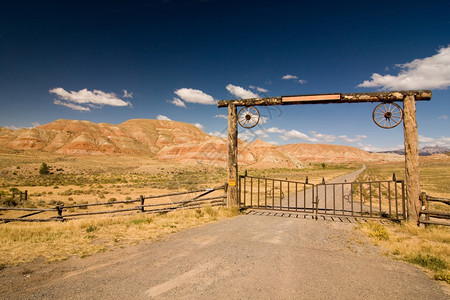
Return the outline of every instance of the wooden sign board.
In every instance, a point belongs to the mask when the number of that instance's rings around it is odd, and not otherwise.
[[[282,101],[283,103],[292,102],[313,102],[318,101],[316,102],[338,100],[342,99],[340,94],[321,94],[319,95],[310,95],[290,96],[284,96],[282,97]]]

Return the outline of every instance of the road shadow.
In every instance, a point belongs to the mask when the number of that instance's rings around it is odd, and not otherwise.
[[[281,211],[258,209],[251,208],[244,211],[246,215],[264,216],[269,217],[279,217],[283,218],[304,219],[322,221],[336,222],[345,223],[358,224],[362,224],[370,222],[375,222],[383,224],[387,224],[393,221],[391,220],[377,219],[371,218],[367,218],[348,216],[328,215],[324,215],[318,214],[316,219],[314,213],[309,213],[290,211]]]

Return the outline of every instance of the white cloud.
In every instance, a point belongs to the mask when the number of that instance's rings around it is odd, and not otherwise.
[[[283,80],[298,79],[298,77],[294,75],[286,74],[288,75],[284,75],[282,78]]]
[[[186,105],[185,104],[181,99],[174,97],[172,101],[167,101],[170,103],[174,104],[176,106],[186,108]]]
[[[11,130],[16,130],[20,129],[20,128],[13,125],[9,126],[7,126],[3,127]]]
[[[220,114],[216,115],[215,114],[214,118],[220,118],[228,120],[228,116],[227,115],[223,115]]]
[[[38,127],[42,125],[38,122],[32,122],[32,126],[34,127]]]
[[[210,132],[209,135],[215,136],[221,138],[227,138],[227,134],[225,133],[220,132],[216,131],[212,132]]]
[[[188,88],[182,88],[175,91],[175,94],[185,101],[191,103],[196,103],[201,104],[212,105],[216,104],[216,102],[213,97],[205,93],[200,90]]]
[[[81,111],[90,111],[90,109],[89,107],[85,107],[80,105],[73,104],[73,103],[64,102],[55,99],[53,104],[65,106],[74,110]]]
[[[306,84],[307,82],[307,80],[301,79],[297,81],[301,84]]]
[[[126,91],[128,90],[123,90],[123,96],[121,97],[126,98],[133,98],[133,93],[131,92]]]
[[[263,125],[267,123],[268,119],[268,117],[262,116],[260,116],[259,124]]]
[[[437,140],[437,139],[429,137],[424,137],[426,136],[419,135],[418,138],[418,142],[422,144],[428,144],[428,145],[432,144],[436,144]]]
[[[247,130],[243,132],[240,132],[238,135],[239,139],[240,139],[247,142],[251,142],[257,139],[258,138],[256,134],[254,132]]]
[[[266,131],[270,133],[278,133],[283,134],[287,131],[286,130],[277,128],[278,127],[272,127],[266,130]]]
[[[196,123],[193,125],[202,130],[204,130],[204,126],[203,125],[199,123]]]
[[[82,105],[92,106],[96,108],[102,107],[103,105],[116,106],[120,107],[125,106],[132,106],[130,102],[124,101],[116,96],[114,93],[106,93],[102,91],[98,90],[90,91],[86,89],[79,90],[78,92],[72,91],[68,92],[60,87],[49,90],[49,93],[57,94],[58,98],[54,100],[54,104],[61,105],[68,107],[75,110],[82,111],[91,111],[88,107]]]
[[[253,89],[259,92],[263,93],[267,93],[268,91],[269,90],[256,86],[250,85],[249,88],[252,89]]]
[[[321,140],[328,143],[334,142],[336,139],[337,138],[333,135],[322,134],[314,131],[312,131],[310,132],[313,137],[319,140]]]
[[[355,143],[360,142],[365,139],[368,137],[364,135],[356,135],[355,138],[349,138],[348,136],[344,135],[340,135],[339,138],[340,139],[348,143]]]
[[[286,140],[293,139],[305,140],[311,142],[318,142],[320,141],[316,138],[311,137],[303,133],[296,130],[291,130],[289,131],[288,131],[282,136],[280,138],[286,141]]]
[[[169,121],[173,121],[171,119],[164,115],[159,115],[155,118],[157,118],[157,120]]]
[[[385,75],[383,76],[377,73],[372,73],[371,80],[367,80],[357,86],[360,87],[379,87],[386,90],[395,90],[428,89],[444,89],[450,86],[450,45],[445,48],[441,48],[436,55],[420,59],[416,59],[408,63],[395,65],[400,69],[399,75]]]
[[[359,144],[358,147],[363,150],[365,151],[372,152],[377,152],[394,151],[404,149],[404,147],[403,145],[399,145],[391,147],[376,147],[371,144],[365,144],[367,145]]]
[[[239,86],[231,85],[233,84],[228,84],[226,87],[227,90],[233,95],[237,97],[243,99],[256,98],[260,97],[258,95],[254,93]]]
[[[448,118],[448,116],[446,115],[441,115],[443,116],[439,116],[438,119],[442,119],[447,120]]]
[[[258,138],[267,138],[270,136],[263,130],[256,130],[255,133],[256,136],[258,136]]]

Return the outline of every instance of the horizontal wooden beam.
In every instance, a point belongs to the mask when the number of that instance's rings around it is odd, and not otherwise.
[[[424,101],[431,100],[432,94],[430,90],[413,90],[409,91],[398,91],[382,92],[360,93],[351,93],[343,94],[341,93],[306,95],[282,96],[278,97],[256,98],[247,99],[225,100],[218,100],[218,107],[226,107],[232,104],[236,106],[260,106],[283,105],[317,104],[344,103],[384,102],[389,102],[402,101],[407,96],[415,96],[415,101]]]

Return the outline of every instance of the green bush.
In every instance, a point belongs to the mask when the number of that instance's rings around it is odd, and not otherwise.
[[[39,170],[39,174],[42,175],[48,175],[50,173],[50,169],[48,165],[44,162],[43,162]]]

